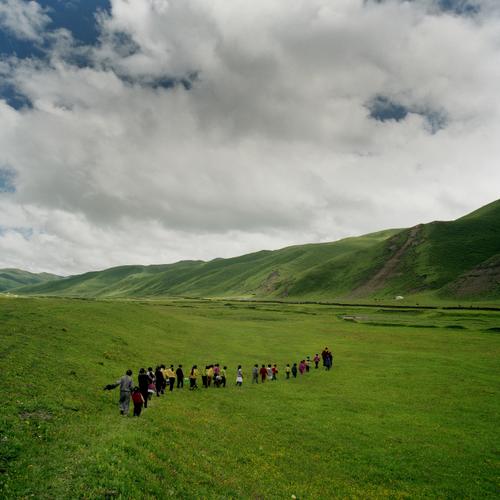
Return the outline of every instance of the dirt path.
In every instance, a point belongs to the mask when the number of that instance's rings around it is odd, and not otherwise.
[[[354,297],[368,295],[379,289],[384,287],[388,278],[394,275],[406,251],[417,241],[418,235],[422,227],[421,224],[411,228],[406,241],[385,263],[381,269],[365,283],[353,291],[354,292],[350,295]]]

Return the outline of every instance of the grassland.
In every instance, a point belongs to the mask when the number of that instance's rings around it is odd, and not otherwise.
[[[493,498],[498,496],[499,468],[499,395],[500,313],[492,311],[408,310],[280,304],[254,304],[208,301],[122,302],[64,299],[0,299],[0,354],[2,373],[0,424],[1,498],[201,498],[342,498]],[[210,362],[226,363],[229,368],[229,388],[175,392],[155,400],[139,419],[119,417],[116,392],[103,392],[101,388],[131,366],[135,376],[139,367],[161,362],[190,364]],[[314,353],[327,344],[336,353],[333,372],[314,371],[301,379],[251,386],[247,375],[255,362],[287,363]],[[243,388],[235,388],[233,373],[240,362],[247,374]]]

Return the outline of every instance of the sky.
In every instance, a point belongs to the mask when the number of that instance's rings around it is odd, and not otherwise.
[[[68,275],[125,264],[156,264],[188,259],[212,259],[296,244],[331,241],[393,227],[409,227],[422,222],[455,219],[500,197],[500,2],[494,0],[149,0],[0,0],[0,266]]]

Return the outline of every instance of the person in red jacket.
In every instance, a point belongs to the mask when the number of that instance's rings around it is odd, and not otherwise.
[[[259,371],[260,375],[261,375],[261,379],[262,383],[264,383],[266,379],[267,375],[267,370],[264,364],[263,364]]]
[[[133,391],[132,392],[132,399],[134,406],[134,411],[133,415],[139,417],[140,415],[145,401],[143,396],[139,388],[140,387],[134,387]]]

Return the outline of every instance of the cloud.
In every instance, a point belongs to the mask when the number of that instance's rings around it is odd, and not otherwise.
[[[53,32],[48,56],[42,60],[7,58],[0,66],[0,71],[19,95],[32,104],[17,110],[0,100],[0,164],[16,169],[15,193],[0,193],[0,226],[6,228],[0,238],[0,264],[67,273],[127,263],[169,262],[184,258],[210,258],[303,242],[324,241],[389,227],[401,227],[438,218],[454,218],[497,197],[500,177],[495,160],[499,155],[500,110],[498,97],[500,20],[493,3],[479,2],[475,13],[432,7],[431,2],[295,1],[269,0],[265,2],[180,0],[112,0],[111,11],[98,14],[100,42],[91,46],[77,45],[66,31]],[[30,228],[33,232],[28,240],[15,228]]]
[[[40,4],[34,1],[16,0],[0,0],[0,26],[19,39],[40,42],[43,40],[43,32],[50,20],[50,18]]]

